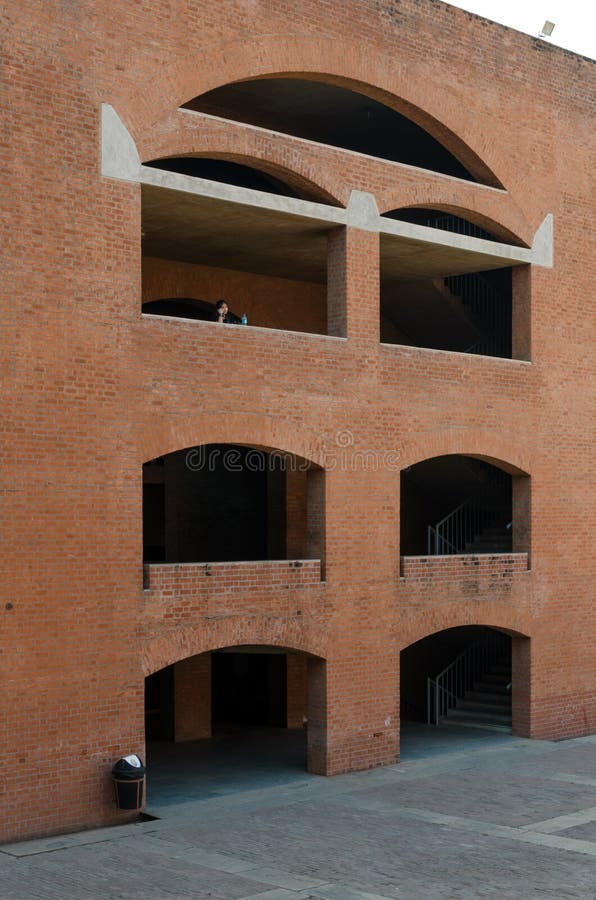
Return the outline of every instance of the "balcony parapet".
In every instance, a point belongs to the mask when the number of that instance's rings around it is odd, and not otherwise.
[[[415,606],[435,605],[468,600],[470,601],[524,604],[527,600],[531,574],[528,568],[528,553],[504,553],[500,554],[474,554],[401,557],[400,592],[404,601]]]
[[[195,622],[202,618],[248,614],[300,615],[309,609],[313,601],[321,597],[325,586],[321,579],[321,560],[298,560],[157,564],[144,564],[144,610],[146,623],[176,625],[186,622]]]
[[[528,553],[496,553],[494,554],[469,554],[406,556],[401,557],[401,580],[432,581],[437,579],[450,581],[473,577],[506,578],[528,570]]]

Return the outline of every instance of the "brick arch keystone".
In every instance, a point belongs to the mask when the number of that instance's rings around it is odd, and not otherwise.
[[[369,42],[333,37],[280,33],[212,43],[173,61],[171,65],[153,73],[135,93],[119,98],[118,107],[137,143],[157,125],[163,117],[198,95],[232,82],[263,77],[293,76],[347,87],[390,106],[423,128],[459,159],[468,170],[481,181],[497,187],[503,183],[498,173],[506,170],[505,149],[496,141],[488,144],[482,128],[483,117],[474,115],[468,91],[464,99],[462,90],[445,79],[437,80],[431,93],[414,68],[398,62],[389,51],[372,53]]]

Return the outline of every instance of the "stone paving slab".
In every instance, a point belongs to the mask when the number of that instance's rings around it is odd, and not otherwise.
[[[596,740],[589,738],[560,743],[520,741],[475,744],[470,753],[461,752],[462,733],[457,734],[457,752],[414,759],[397,766],[329,779],[299,777],[241,791],[160,808],[161,820],[0,846],[0,900],[194,900],[208,897],[217,900],[429,900],[535,900],[575,898],[596,900]]]

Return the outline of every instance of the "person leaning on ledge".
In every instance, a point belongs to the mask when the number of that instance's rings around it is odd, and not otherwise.
[[[216,301],[214,313],[212,313],[211,320],[219,323],[240,324],[241,320],[239,317],[229,311],[228,302],[224,299]]]

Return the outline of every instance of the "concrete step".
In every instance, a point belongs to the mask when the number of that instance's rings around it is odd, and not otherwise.
[[[471,723],[473,722],[485,724],[499,725],[506,727],[511,727],[512,717],[506,714],[499,715],[489,711],[467,709],[458,707],[447,714],[446,719],[448,721],[457,720],[461,722]]]
[[[460,718],[454,714],[447,717],[442,717],[441,724],[472,728],[476,728],[495,731],[511,734],[512,729],[510,724],[496,724],[489,722],[485,722],[468,718]]]
[[[485,676],[482,681],[474,682],[473,687],[474,691],[486,692],[496,694],[510,695],[510,691],[507,686],[509,682],[504,679],[497,681],[488,681]]]
[[[485,703],[490,703],[500,707],[504,706],[510,708],[511,704],[511,698],[510,693],[478,690],[471,691],[467,691],[465,695],[465,700],[469,701]]]
[[[470,700],[466,699],[458,702],[456,709],[457,713],[463,712],[477,714],[498,720],[511,718],[511,711],[510,707],[504,706],[498,706],[494,704]]]

